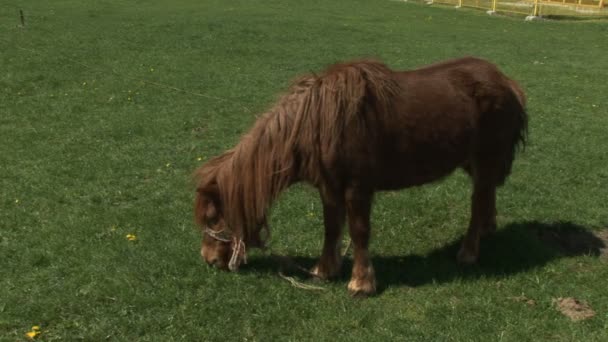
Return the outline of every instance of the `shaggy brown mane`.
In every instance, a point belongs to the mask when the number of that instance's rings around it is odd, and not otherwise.
[[[267,210],[278,194],[296,180],[304,178],[317,185],[323,176],[320,161],[323,155],[334,153],[346,126],[353,125],[362,130],[366,129],[365,120],[360,109],[364,102],[373,103],[380,112],[386,111],[392,94],[400,92],[399,85],[393,79],[391,70],[380,62],[369,60],[333,65],[320,75],[307,75],[294,81],[286,94],[280,98],[277,104],[259,118],[251,129],[234,148],[213,159],[197,170],[196,176],[199,192],[217,193],[221,201],[224,218],[232,233],[246,241],[256,239],[260,227],[265,224]],[[197,213],[197,221],[201,222],[202,213]]]

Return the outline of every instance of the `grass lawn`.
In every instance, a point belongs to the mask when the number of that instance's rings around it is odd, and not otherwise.
[[[605,244],[598,238],[608,229],[608,99],[606,90],[608,21],[523,22],[523,18],[491,17],[480,11],[380,0],[354,1],[208,0],[142,1],[8,0],[0,3],[0,341],[20,341],[36,325],[40,327],[39,340],[134,341],[411,340],[524,341],[529,340],[608,341],[608,258],[600,255]],[[483,242],[479,265],[463,269],[455,263],[456,249],[468,223],[470,180],[460,171],[441,182],[409,190],[378,194],[374,208],[372,250],[380,291],[376,297],[356,301],[346,293],[351,261],[347,258],[341,279],[323,285],[325,292],[297,289],[278,276],[278,262],[261,252],[251,252],[248,265],[235,275],[204,266],[199,257],[200,235],[192,222],[192,171],[210,157],[230,148],[294,77],[344,59],[376,56],[394,68],[405,69],[464,55],[475,55],[491,60],[523,86],[529,97],[530,145],[516,160],[512,175],[498,194],[499,231]],[[318,195],[309,186],[295,186],[283,195],[272,210],[273,252],[292,256],[300,265],[311,267],[321,252],[322,220]],[[556,310],[555,298],[571,296],[587,303],[596,313],[591,319],[574,322]],[[25,27],[19,27],[19,8],[25,13]]]

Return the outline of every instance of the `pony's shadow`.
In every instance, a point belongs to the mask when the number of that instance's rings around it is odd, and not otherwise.
[[[541,267],[555,259],[566,257],[585,255],[606,257],[608,253],[608,234],[599,236],[589,229],[570,222],[543,223],[532,221],[508,224],[491,236],[481,240],[479,262],[473,266],[462,266],[456,263],[456,256],[461,240],[454,241],[425,255],[388,256],[380,254],[372,257],[380,292],[388,287],[397,286],[407,286],[414,287],[432,283],[445,283],[458,279],[463,280],[493,277],[499,278]],[[260,256],[252,259],[249,267],[243,268],[244,272],[259,272],[276,273],[281,266],[281,261],[272,256]],[[295,256],[290,256],[289,261],[309,270],[315,263],[317,258]],[[352,258],[348,255],[344,261],[342,274],[338,281],[347,281],[350,276],[350,270],[352,266]],[[376,251],[381,252],[381,246],[375,246]],[[290,272],[295,273],[299,272],[292,268]],[[299,276],[306,276],[302,271]]]

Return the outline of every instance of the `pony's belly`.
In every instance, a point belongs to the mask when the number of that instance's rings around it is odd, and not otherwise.
[[[388,163],[384,169],[384,172],[380,172],[376,177],[376,190],[395,190],[424,184],[436,181],[451,174],[457,168],[463,164],[463,160],[451,160],[415,161],[405,159],[397,162]]]

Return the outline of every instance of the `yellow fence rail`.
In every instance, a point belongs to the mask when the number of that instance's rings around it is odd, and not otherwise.
[[[608,0],[427,0],[426,2],[430,4],[435,3],[447,5],[452,5],[458,8],[463,7],[474,8],[486,10],[489,14],[498,13],[507,13],[525,15],[531,18],[547,15],[557,15],[580,16],[591,15],[608,17]]]

